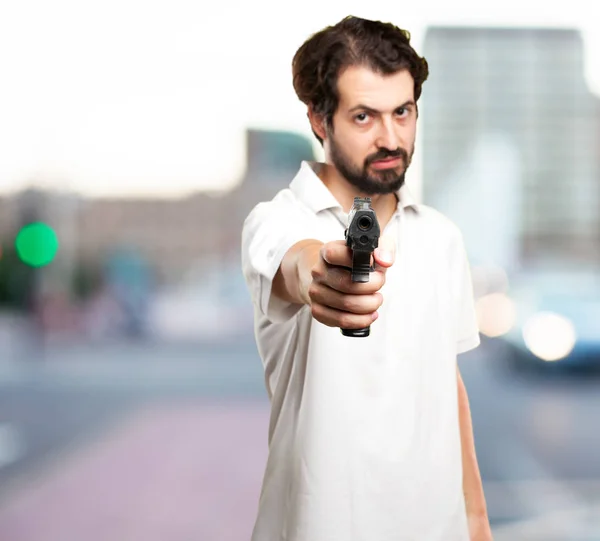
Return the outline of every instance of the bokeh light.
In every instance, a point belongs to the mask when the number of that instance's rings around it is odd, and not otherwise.
[[[516,315],[516,309],[513,301],[505,293],[492,293],[480,298],[476,302],[476,309],[479,327],[481,333],[489,337],[498,337],[506,333],[512,328],[515,323]]]
[[[19,258],[26,264],[33,267],[41,267],[47,265],[52,262],[55,257],[58,250],[59,244],[57,236],[54,230],[48,225],[42,222],[36,222],[24,226],[18,233],[15,241],[15,245]]]
[[[575,345],[576,341],[576,335],[574,327],[570,320],[558,314],[550,312],[539,312],[530,318],[523,327],[523,337],[526,344],[532,353],[541,359],[547,361],[556,361],[565,357],[571,352]]]

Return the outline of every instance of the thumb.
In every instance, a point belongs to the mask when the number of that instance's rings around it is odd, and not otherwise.
[[[381,236],[378,245],[373,254],[376,265],[384,269],[390,267],[394,263],[395,257],[395,252],[396,244],[394,238],[387,236]]]

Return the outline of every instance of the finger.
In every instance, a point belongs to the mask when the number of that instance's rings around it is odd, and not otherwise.
[[[360,329],[370,326],[378,316],[377,312],[364,315],[359,315],[334,309],[317,303],[311,305],[311,312],[313,317],[318,321],[330,327],[337,327],[347,329]]]
[[[375,269],[383,271],[391,266],[395,260],[396,244],[394,238],[389,236],[381,236],[378,243],[378,247],[374,250],[373,256],[375,263]]]
[[[344,294],[329,287],[314,282],[309,289],[309,297],[313,302],[338,310],[355,314],[370,314],[376,311],[381,305],[383,301],[383,296],[377,292],[369,294]]]
[[[333,266],[350,267],[352,266],[352,252],[348,246],[346,246],[345,241],[339,240],[338,241],[334,241],[324,244],[321,249],[321,257],[326,263]]]

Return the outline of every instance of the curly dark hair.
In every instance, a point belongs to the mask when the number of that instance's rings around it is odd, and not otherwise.
[[[332,127],[333,116],[338,106],[339,96],[337,85],[338,77],[346,67],[362,65],[382,74],[392,74],[407,68],[414,81],[414,98],[416,103],[421,94],[422,86],[429,73],[427,61],[418,55],[410,44],[410,33],[390,23],[369,20],[352,16],[347,16],[336,24],[325,28],[309,37],[296,52],[292,61],[293,85],[298,98],[318,115],[322,115],[328,126]],[[322,139],[313,131],[314,135],[322,145]]]

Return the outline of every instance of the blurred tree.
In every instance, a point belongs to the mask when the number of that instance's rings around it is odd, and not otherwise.
[[[24,312],[30,310],[31,293],[32,295],[31,286],[35,269],[27,265],[21,261],[15,248],[14,243],[6,241],[2,243],[0,262],[0,307]]]

